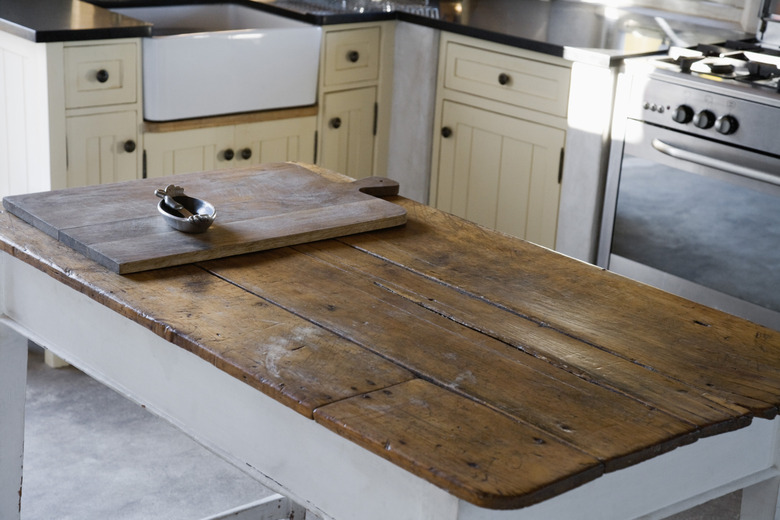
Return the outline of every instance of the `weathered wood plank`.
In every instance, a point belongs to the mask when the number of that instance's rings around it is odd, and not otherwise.
[[[346,243],[417,273],[489,301],[493,304],[641,366],[697,388],[728,407],[745,407],[758,416],[770,418],[776,414],[780,385],[780,333],[752,324],[741,319],[624,278],[594,266],[573,260],[531,244],[492,232],[458,218],[410,201],[398,200],[408,211],[409,221],[403,230],[392,230],[341,240]]]
[[[557,437],[602,461],[611,469],[623,467],[692,441],[699,436],[698,427],[627,396],[577,377],[550,364],[427,310],[379,286],[369,277],[288,248],[259,255],[247,255],[202,264],[205,268],[253,293],[408,369],[420,377],[494,408]],[[331,243],[336,248],[345,246]]]
[[[138,323],[308,417],[321,405],[395,384],[413,378],[409,372],[335,335],[260,299],[228,282],[219,279],[194,266],[185,266],[123,276],[116,275],[7,213],[0,212],[0,248],[31,264],[64,283]]]
[[[363,184],[335,183],[299,165],[288,163],[278,163],[236,170],[205,172],[177,175],[175,182],[183,186],[188,195],[208,200],[217,208],[217,220],[204,234],[189,234],[172,229],[158,212],[154,190],[164,181],[152,179],[107,185],[91,186],[7,197],[2,201],[6,209],[116,273],[130,273],[273,248],[400,225],[406,221],[405,212],[401,207],[359,191]]]
[[[710,389],[700,389],[614,355],[594,346],[523,317],[483,299],[417,274],[404,268],[355,249],[340,247],[329,241],[313,244],[296,246],[295,249],[338,266],[359,272],[387,290],[411,301],[419,306],[544,360],[579,377],[619,392],[698,426],[704,436],[746,426],[750,421],[750,410],[732,403],[720,404],[721,399],[711,400]]]
[[[206,128],[271,121],[304,117],[316,116],[318,112],[318,105],[309,106],[233,114],[181,120],[160,122],[144,121],[143,126],[144,133],[161,133]]]
[[[449,491],[460,498],[481,506],[496,509],[507,509],[527,506],[568,490],[599,476],[603,469],[595,459],[532,427],[515,421],[486,407],[464,399],[424,381],[417,380],[336,403],[316,410],[315,420],[343,436]]]

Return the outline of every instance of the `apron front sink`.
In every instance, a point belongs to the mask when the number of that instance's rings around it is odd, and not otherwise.
[[[143,39],[143,72],[144,118],[151,121],[164,121],[315,104],[321,36],[319,27],[237,4],[204,4],[121,8],[111,11],[153,24],[153,37]]]

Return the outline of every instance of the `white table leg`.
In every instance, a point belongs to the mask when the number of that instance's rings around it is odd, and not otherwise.
[[[44,350],[44,360],[45,364],[51,368],[61,368],[65,367],[70,366],[66,361],[60,358],[48,350]]]
[[[740,516],[740,520],[780,520],[780,515],[777,510],[778,502],[778,492],[780,489],[780,477],[773,478],[745,488],[742,492],[742,502]]]
[[[27,340],[0,322],[0,519],[18,519],[20,515],[24,431],[24,418],[27,359]]]
[[[746,487],[742,491],[742,502],[740,516],[740,520],[780,520],[780,504],[778,500],[780,497],[780,476],[776,476]],[[775,428],[775,441],[773,449],[774,468],[780,467],[780,424]]]

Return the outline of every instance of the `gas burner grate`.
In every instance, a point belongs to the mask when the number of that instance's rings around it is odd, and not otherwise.
[[[780,76],[780,69],[776,65],[750,61],[747,64],[747,68],[750,74],[753,79],[768,79],[774,77]]]

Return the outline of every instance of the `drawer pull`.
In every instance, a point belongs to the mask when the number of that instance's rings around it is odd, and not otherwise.
[[[452,134],[452,130],[450,127],[446,127],[446,126],[441,129],[441,133],[442,137],[447,138],[449,138]]]
[[[246,160],[250,159],[252,155],[252,151],[251,148],[245,148],[241,150],[240,154],[243,159]]]
[[[227,148],[223,153],[224,160],[230,161],[234,158],[235,154],[234,150],[230,148]]]
[[[136,143],[132,140],[128,140],[124,142],[123,148],[127,153],[131,153],[135,151],[136,147]]]
[[[329,122],[330,127],[334,129],[336,129],[340,128],[342,122],[340,118],[338,117],[334,117],[336,118],[332,118]]]
[[[98,70],[95,77],[96,77],[97,81],[101,83],[105,83],[109,78],[109,73],[105,69],[102,69]]]
[[[350,62],[355,63],[359,60],[359,53],[360,52],[352,50],[354,51],[349,51],[347,54],[347,58]]]
[[[511,78],[508,74],[504,73],[500,73],[498,77],[498,81],[500,85],[507,85],[511,80]]]

